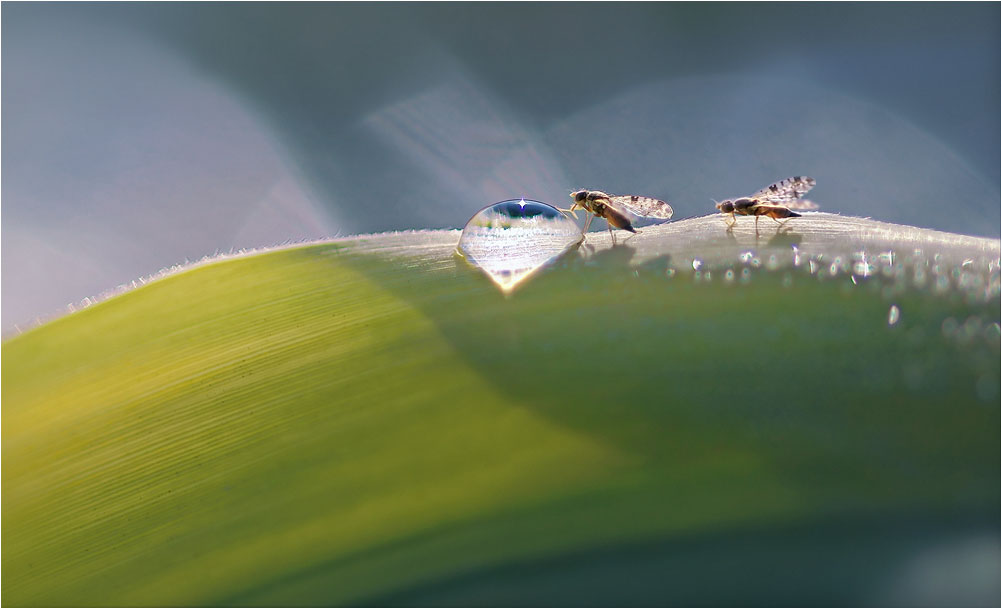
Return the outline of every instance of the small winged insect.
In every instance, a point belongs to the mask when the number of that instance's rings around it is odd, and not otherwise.
[[[587,232],[593,217],[603,218],[608,222],[610,234],[614,236],[612,232],[613,227],[634,233],[638,232],[633,226],[633,221],[638,218],[646,218],[668,220],[673,216],[673,209],[668,203],[654,198],[634,195],[610,195],[600,191],[580,190],[569,193],[574,202],[568,211],[576,216],[576,209],[582,209],[589,213],[582,232]]]
[[[715,204],[720,213],[729,215],[728,229],[732,228],[736,222],[736,215],[756,216],[756,232],[758,227],[758,217],[763,216],[769,217],[782,225],[781,219],[787,219],[802,216],[793,209],[817,209],[817,204],[801,198],[817,183],[813,178],[796,176],[772,184],[748,197],[725,200]]]

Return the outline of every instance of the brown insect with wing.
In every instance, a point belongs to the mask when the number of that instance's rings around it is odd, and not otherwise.
[[[736,222],[736,215],[756,216],[756,233],[758,229],[758,217],[763,216],[770,217],[781,225],[786,223],[781,220],[802,216],[793,209],[805,210],[818,208],[816,204],[801,198],[816,185],[814,178],[796,176],[775,183],[747,197],[726,200],[716,203],[716,207],[721,213],[729,215],[728,230],[731,230]]]
[[[604,218],[608,222],[610,234],[615,242],[613,227],[633,233],[638,233],[633,226],[633,218],[649,218],[667,220],[673,216],[673,209],[668,203],[654,198],[634,195],[610,195],[600,191],[578,190],[569,194],[575,200],[571,207],[565,210],[576,216],[576,209],[582,209],[589,213],[582,232],[586,233],[594,217]]]

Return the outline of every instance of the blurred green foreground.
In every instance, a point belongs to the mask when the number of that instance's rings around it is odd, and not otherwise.
[[[982,301],[919,289],[888,291],[881,279],[752,268],[746,282],[725,280],[721,266],[710,280],[666,258],[630,266],[630,245],[566,258],[505,298],[479,273],[449,254],[372,253],[363,239],[280,251],[208,265],[167,278],[28,332],[3,344],[3,592],[5,605],[418,605],[995,604],[999,593],[999,352],[997,295]]]

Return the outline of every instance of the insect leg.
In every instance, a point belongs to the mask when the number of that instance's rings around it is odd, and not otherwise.
[[[569,213],[574,216],[575,220],[577,218],[576,214],[576,210],[581,208],[576,202],[569,208],[561,208],[557,207],[558,211]]]
[[[781,222],[779,222],[779,226],[777,228],[777,233],[781,233],[785,230],[787,231],[791,229],[792,227],[787,226],[789,221],[789,219],[788,219]]]
[[[584,228],[582,229],[582,233],[587,233],[591,223],[594,217],[593,215],[589,214],[584,225]]]

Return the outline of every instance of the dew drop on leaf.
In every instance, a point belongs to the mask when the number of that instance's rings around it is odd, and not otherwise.
[[[896,305],[892,305],[889,310],[888,317],[888,325],[893,326],[897,324],[900,319],[900,308]]]
[[[504,201],[485,207],[472,217],[463,230],[457,249],[469,262],[484,271],[505,293],[512,290],[535,271],[557,258],[582,240],[582,230],[569,218],[553,206],[541,202],[521,199]]]

